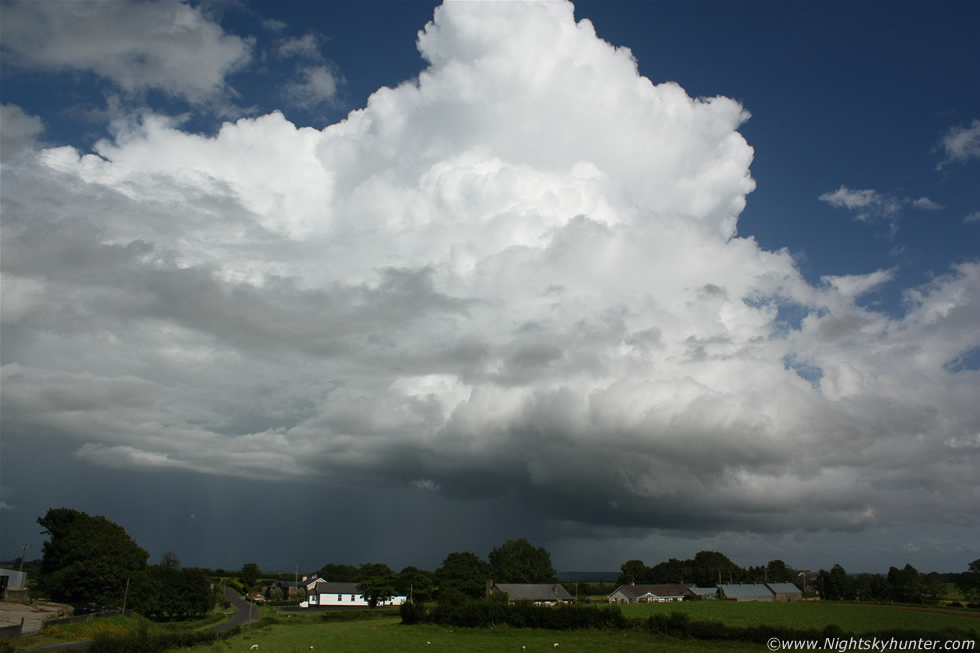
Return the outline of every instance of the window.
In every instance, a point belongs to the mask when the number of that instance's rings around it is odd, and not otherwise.
[[[338,594],[337,596],[337,600],[338,602],[342,602],[343,600],[342,595]]]

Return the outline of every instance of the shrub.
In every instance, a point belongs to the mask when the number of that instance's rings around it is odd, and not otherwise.
[[[422,622],[426,617],[427,611],[423,603],[411,601],[406,601],[400,605],[399,612],[402,620],[401,623],[407,625],[412,625]]]

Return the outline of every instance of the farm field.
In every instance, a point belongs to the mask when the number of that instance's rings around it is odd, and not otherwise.
[[[429,653],[450,651],[473,653],[520,652],[523,645],[528,653],[554,651],[553,643],[560,643],[559,652],[627,653],[668,650],[675,653],[760,651],[759,644],[686,641],[662,638],[638,632],[607,631],[595,632],[563,632],[517,629],[503,627],[489,630],[452,628],[430,625],[401,625],[399,616],[352,622],[303,623],[271,626],[249,632],[224,641],[194,649],[197,653],[228,653],[248,650],[257,643],[259,653],[301,653],[310,651],[342,651],[350,653],[385,651],[391,653],[414,651]]]
[[[645,619],[652,615],[679,612],[689,615],[692,621],[719,621],[729,626],[750,626],[767,625],[820,630],[829,625],[837,625],[845,631],[858,634],[890,629],[901,629],[933,631],[948,628],[980,631],[980,619],[976,613],[967,613],[963,616],[919,612],[874,605],[812,601],[786,603],[764,602],[691,601],[678,603],[653,603],[621,605],[624,616],[633,619]]]

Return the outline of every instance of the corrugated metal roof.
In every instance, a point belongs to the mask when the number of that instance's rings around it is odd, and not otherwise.
[[[763,584],[723,584],[718,586],[723,590],[725,598],[730,599],[740,597],[773,597],[773,591]]]
[[[783,594],[784,593],[802,593],[800,589],[795,584],[783,582],[784,583],[766,583],[774,592]]]

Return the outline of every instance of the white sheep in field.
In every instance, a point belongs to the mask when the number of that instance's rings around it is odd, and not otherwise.
[[[250,648],[250,650],[256,650],[259,648],[258,644],[253,644]]]

